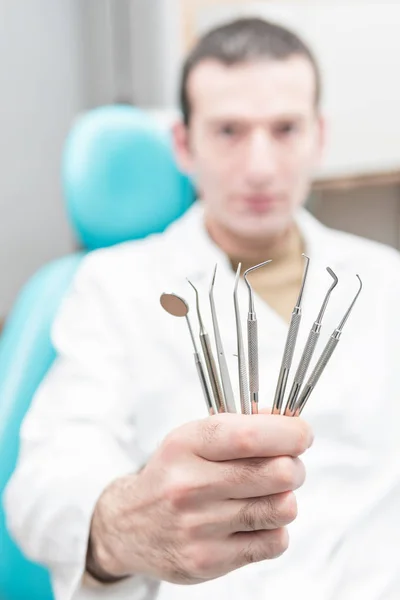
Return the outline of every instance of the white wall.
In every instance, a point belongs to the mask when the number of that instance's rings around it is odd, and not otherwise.
[[[112,101],[124,92],[120,74],[115,67],[116,52],[121,41],[114,30],[118,24],[113,21],[114,0],[0,0],[0,279],[0,319],[7,313],[24,283],[42,265],[73,250],[74,240],[65,216],[60,181],[60,161],[65,138],[75,117],[87,108]],[[118,0],[118,9],[129,7],[129,0]],[[121,22],[125,15],[117,14]]]
[[[180,2],[176,0],[130,0],[131,9],[130,13],[132,45],[131,50],[132,54],[133,94],[136,103],[140,106],[155,108],[164,107],[176,107],[178,78],[183,53],[182,27],[180,11]]]
[[[70,251],[74,245],[63,211],[60,192],[59,171],[60,154],[64,139],[72,118],[83,104],[79,71],[76,3],[68,0],[37,0],[28,2],[23,0],[0,0],[0,268],[0,317],[8,310],[19,288],[38,267],[52,258]]]

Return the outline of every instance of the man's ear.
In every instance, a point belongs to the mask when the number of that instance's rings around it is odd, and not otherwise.
[[[173,143],[173,147],[176,161],[180,169],[189,176],[192,175],[192,163],[189,140],[189,134],[187,126],[180,120],[175,122],[171,129]]]

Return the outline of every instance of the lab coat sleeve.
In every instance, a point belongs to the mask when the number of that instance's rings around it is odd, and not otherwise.
[[[5,499],[8,527],[26,555],[49,568],[57,600],[68,600],[81,596],[79,592],[85,585],[84,567],[90,523],[95,504],[105,487],[118,477],[137,470],[141,465],[139,456],[135,448],[135,403],[132,398],[131,373],[127,366],[122,324],[118,322],[118,315],[96,270],[97,260],[89,255],[82,266],[53,326],[53,340],[57,353],[57,359],[36,394],[21,429],[21,446],[18,464],[6,490]],[[144,590],[147,584],[143,577],[132,578],[131,598],[148,598]]]

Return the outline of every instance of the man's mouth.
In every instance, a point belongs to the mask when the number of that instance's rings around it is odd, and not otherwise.
[[[278,200],[276,196],[268,195],[249,195],[244,197],[245,204],[252,210],[256,212],[264,212],[271,208],[277,204]]]

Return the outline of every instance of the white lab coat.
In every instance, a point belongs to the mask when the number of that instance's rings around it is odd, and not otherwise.
[[[325,269],[330,265],[340,279],[329,304],[315,358],[347,309],[358,287],[356,272],[363,278],[364,289],[348,321],[336,351],[302,415],[313,425],[316,441],[304,457],[308,479],[298,493],[299,518],[289,528],[291,542],[289,550],[278,559],[245,567],[217,580],[194,586],[180,586],[137,577],[112,585],[99,585],[83,576],[86,547],[92,511],[101,492],[114,479],[143,466],[167,433],[184,422],[206,416],[206,409],[193,360],[192,347],[185,321],[166,314],[158,303],[161,292],[177,292],[190,302],[192,325],[197,328],[193,291],[185,279],[189,277],[199,288],[206,325],[212,333],[207,294],[214,266],[218,262],[215,295],[223,341],[237,397],[236,335],[232,293],[235,278],[227,259],[208,237],[203,227],[201,203],[196,204],[163,234],[92,253],[85,259],[52,330],[58,358],[38,391],[22,427],[22,444],[18,465],[5,494],[9,526],[27,555],[51,568],[56,600],[111,598],[137,600],[236,599],[325,600],[400,600],[400,372],[400,257],[394,249],[326,228],[303,209],[296,215],[311,261],[304,301],[303,317],[291,375],[331,280]],[[260,406],[271,406],[287,331],[287,323],[256,295],[256,309],[259,322]],[[245,329],[249,292],[241,279],[238,291]]]

